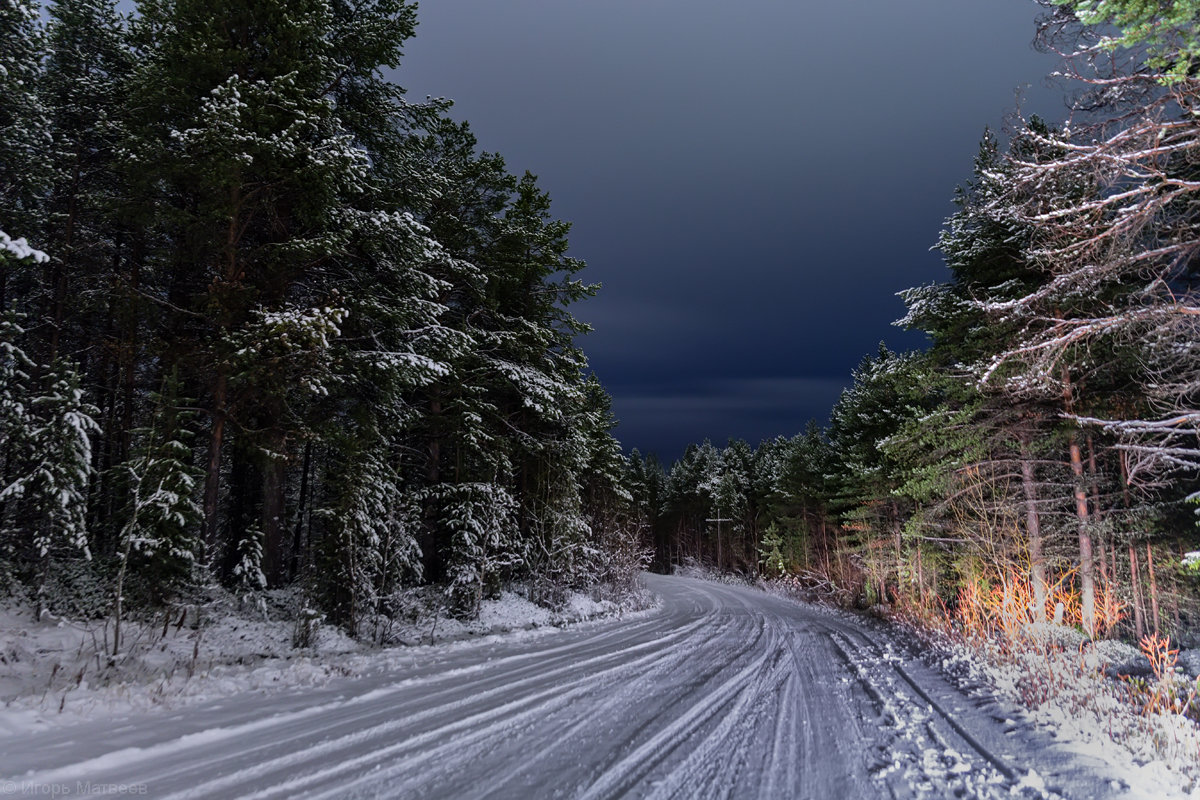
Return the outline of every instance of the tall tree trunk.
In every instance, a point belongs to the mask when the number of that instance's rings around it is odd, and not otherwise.
[[[1147,561],[1151,601],[1152,625],[1154,634],[1158,636],[1159,630],[1160,611],[1159,607],[1157,583],[1155,574],[1153,557],[1151,545],[1148,541],[1146,545]]]
[[[917,594],[918,600],[924,600],[924,580],[922,560],[922,550],[920,546],[916,546],[916,563],[917,585]]]
[[[1090,476],[1091,510],[1094,522],[1099,523],[1103,520],[1105,515],[1102,506],[1098,482],[1098,472],[1096,451],[1093,434],[1089,432],[1086,437],[1088,456],[1088,469]],[[1106,555],[1106,537],[1102,530],[1098,535],[1097,549],[1099,554],[1098,563],[1101,582],[1105,584],[1110,583]]]
[[[132,442],[136,404],[136,371],[138,351],[139,317],[136,304],[132,303],[128,309],[118,355],[121,373],[121,417],[119,434],[116,438],[119,448],[116,453],[117,463],[128,459]],[[141,268],[144,255],[144,247],[139,236],[131,253],[129,281],[131,293],[140,291]]]
[[[1081,612],[1083,627],[1089,636],[1095,634],[1095,590],[1093,545],[1090,533],[1090,519],[1081,448],[1076,434],[1073,430],[1068,437],[1069,460],[1074,480],[1074,491],[1075,507],[1078,524],[1079,572],[1081,595]],[[1072,415],[1074,408],[1074,399],[1069,371],[1063,366],[1064,404],[1067,413]]]
[[[229,540],[226,544],[221,572],[226,579],[231,578],[241,556],[239,543],[260,518],[258,514],[264,482],[263,472],[258,469],[254,455],[240,437],[235,437],[229,448],[229,490],[227,504],[227,525]],[[265,546],[262,566],[265,575]]]
[[[1141,594],[1139,565],[1135,546],[1131,543],[1128,549],[1131,574],[1131,587],[1134,612],[1135,635],[1139,640],[1145,635],[1144,612],[1144,604]]]
[[[1099,540],[1096,544],[1099,574],[1101,583],[1106,586],[1111,584],[1109,571],[1107,561],[1107,551],[1105,537],[1101,533]]]
[[[111,491],[107,477],[108,471],[115,464],[112,460],[113,450],[112,424],[116,399],[116,387],[115,372],[111,373],[114,377],[110,379],[114,318],[114,299],[109,297],[103,332],[99,334],[100,347],[97,362],[93,364],[97,403],[100,413],[98,418],[105,433],[95,444],[92,451],[92,464],[95,476],[90,486],[95,490],[93,502],[89,503],[88,516],[88,529],[97,532],[101,530],[103,520],[112,519],[114,515],[111,505]]]
[[[1048,589],[1042,532],[1040,528],[1040,518],[1035,471],[1031,450],[1031,437],[1028,431],[1023,431],[1019,434],[1021,479],[1025,503],[1026,529],[1028,544],[1030,567],[1030,576],[1033,588],[1036,607],[1035,612],[1038,621],[1044,621],[1046,612]]]
[[[720,572],[722,568],[722,543],[721,524],[718,520],[717,526],[717,571]],[[720,518],[721,512],[718,507],[718,519]]]
[[[307,511],[312,452],[312,443],[311,439],[306,442],[302,461],[301,480],[289,565],[289,578],[294,581],[298,575],[302,552],[302,535],[305,516]]]
[[[1072,433],[1068,442],[1071,467],[1076,483],[1074,492],[1076,513],[1078,524],[1078,540],[1080,567],[1081,611],[1083,627],[1091,636],[1095,631],[1095,595],[1093,545],[1089,528],[1089,515],[1087,494],[1082,484],[1083,476],[1083,466],[1078,442]]]
[[[112,656],[118,655],[121,637],[121,622],[123,614],[124,582],[131,550],[132,538],[129,534],[136,520],[136,509],[131,521],[124,531],[126,541],[122,550],[120,564],[116,581],[113,617],[114,629],[113,635]],[[135,498],[135,508],[139,501]]]
[[[78,196],[81,172],[78,153],[77,151],[72,171],[72,179],[69,195],[68,207],[61,245],[62,251],[52,262],[50,319],[52,323],[50,332],[49,359],[50,364],[58,357],[62,339],[62,328],[65,322],[65,312],[67,293],[67,277],[63,260],[71,258],[73,252],[78,211]]]
[[[1090,490],[1093,513],[1094,518],[1098,521],[1102,520],[1104,515],[1102,508],[1098,480],[1098,469],[1096,452],[1093,433],[1089,432],[1086,437],[1088,456],[1088,467],[1090,482]]]
[[[275,588],[282,583],[284,576],[284,560],[283,545],[286,526],[286,503],[285,499],[287,462],[284,452],[286,444],[282,437],[273,437],[270,452],[263,467],[261,528],[263,533],[263,571],[269,586]]]
[[[121,412],[120,428],[117,439],[119,449],[117,455],[118,461],[124,461],[129,458],[131,449],[135,417],[137,395],[135,383],[136,377],[136,355],[133,341],[131,340],[122,347]]]
[[[421,552],[423,578],[428,582],[440,580],[443,569],[438,539],[438,516],[440,512],[437,498],[430,498],[423,503],[423,517],[418,539],[418,545]],[[441,445],[442,405],[439,388],[434,385],[429,402],[429,417],[430,431],[427,447],[426,481],[429,488],[434,489],[441,481],[441,471],[442,449]]]
[[[826,578],[832,581],[833,573],[833,567],[830,555],[830,545],[827,530],[826,518],[822,515],[820,522],[820,534],[822,545],[822,552],[824,564],[824,570]]]
[[[222,452],[227,414],[226,408],[228,385],[227,376],[223,370],[219,373],[213,393],[213,404],[212,421],[209,439],[203,508],[203,536],[210,563],[219,551],[217,520],[220,491]]]
[[[1140,573],[1135,547],[1131,542],[1128,547],[1131,573],[1131,586],[1132,600],[1134,608],[1135,634],[1139,641],[1145,634],[1145,605],[1141,590]],[[1118,460],[1121,478],[1123,507],[1127,510],[1131,508],[1132,502],[1129,487],[1127,456],[1126,451],[1119,451]],[[1113,563],[1115,568],[1116,560],[1114,547]]]
[[[1168,597],[1175,631],[1180,631],[1182,627],[1180,612],[1180,600],[1181,588],[1177,576],[1173,575],[1170,577],[1171,591]],[[1181,559],[1185,554],[1185,548],[1180,547],[1180,554]]]

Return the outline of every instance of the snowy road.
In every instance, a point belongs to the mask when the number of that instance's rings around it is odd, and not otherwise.
[[[541,635],[413,651],[413,659],[373,676],[314,690],[243,696],[178,712],[91,723],[0,741],[0,794],[74,795],[121,787],[155,798],[313,797],[348,798],[501,797],[505,798],[710,797],[806,798],[1120,796],[1096,769],[1061,750],[1044,734],[1007,720],[993,703],[966,697],[917,661],[901,656],[885,636],[851,620],[746,589],[680,578],[648,576],[650,587],[663,598],[662,609],[633,620],[613,620]]]

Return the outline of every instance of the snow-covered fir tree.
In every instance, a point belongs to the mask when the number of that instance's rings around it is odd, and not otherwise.
[[[0,95],[4,100],[0,107],[0,209],[5,210],[4,226],[28,236],[40,236],[38,205],[53,168],[49,145],[51,133],[49,117],[38,93],[38,85],[42,75],[41,61],[45,53],[45,33],[39,19],[39,4],[30,0],[3,0],[0,7]],[[0,308],[6,307],[4,283],[0,281]]]
[[[52,600],[46,593],[56,561],[63,557],[91,558],[91,545],[85,521],[88,488],[92,475],[92,441],[101,430],[94,419],[95,409],[85,401],[75,366],[63,361],[39,365],[26,356],[19,342],[24,330],[10,317],[0,322],[5,339],[0,352],[0,376],[5,379],[0,404],[0,444],[3,448],[4,483],[0,487],[0,528],[17,569],[26,569],[25,579],[33,588],[38,615]],[[0,253],[0,270],[17,261],[46,261],[48,256],[0,233],[6,245]]]

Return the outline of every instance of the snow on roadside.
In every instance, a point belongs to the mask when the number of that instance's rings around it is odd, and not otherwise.
[[[724,571],[718,571],[691,558],[686,558],[683,564],[675,566],[672,574],[677,576],[732,585],[763,589],[763,582],[756,577],[751,577],[743,574]]]
[[[554,612],[509,591],[484,602],[476,621],[422,617],[397,623],[388,639],[401,645],[376,649],[351,639],[334,626],[321,625],[311,648],[293,648],[294,620],[231,612],[206,620],[196,627],[125,622],[124,651],[114,659],[108,657],[108,625],[102,622],[81,623],[54,618],[32,623],[27,611],[0,607],[0,738],[83,720],[162,708],[173,709],[246,692],[267,692],[323,686],[335,679],[362,676],[410,663],[412,658],[484,642],[541,635],[567,625],[617,616],[640,616],[651,612],[658,602],[646,593],[621,604],[580,593],[569,594],[562,610]]]
[[[561,610],[555,611],[536,604],[512,591],[503,591],[498,598],[483,601],[478,617],[473,620],[464,621],[438,613],[431,615],[426,610],[418,621],[397,621],[387,635],[390,641],[411,645],[451,641],[510,631],[565,625],[618,614],[647,607],[651,601],[647,598],[637,597],[631,603],[619,604],[609,600],[598,600],[585,593],[575,592],[568,596]]]
[[[1101,760],[1129,785],[1129,797],[1159,800],[1200,797],[1200,727],[1182,715],[1163,711],[1139,711],[1130,701],[1127,684],[1108,675],[1111,656],[1134,649],[1106,644],[1074,650],[1042,646],[1032,637],[1028,649],[1005,654],[988,645],[974,646],[940,637],[932,640],[925,637],[942,656],[941,669],[955,678],[986,684],[1006,699],[1023,707],[1026,718],[1053,731],[1064,749]]]
[[[1026,647],[1007,651],[986,643],[973,645],[915,626],[907,621],[892,619],[888,623],[909,629],[929,650],[924,658],[969,694],[981,687],[1015,707],[1013,712],[1052,734],[1064,750],[1107,763],[1113,776],[1126,784],[1127,796],[1139,800],[1200,800],[1200,726],[1183,715],[1162,710],[1142,711],[1130,701],[1129,683],[1117,675],[1140,675],[1152,691],[1156,684],[1146,657],[1135,647],[1108,639],[1090,643],[1074,629],[1054,625],[1029,626]],[[795,602],[813,605],[812,594],[788,579],[757,582],[692,566],[676,572],[692,577],[726,583],[737,582]],[[1200,651],[1181,652],[1178,670],[1164,682],[1182,702],[1200,695]],[[823,602],[817,604],[830,613],[862,622],[862,616]],[[1040,790],[1041,777],[1031,772],[1019,785]]]

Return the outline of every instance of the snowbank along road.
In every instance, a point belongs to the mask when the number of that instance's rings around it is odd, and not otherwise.
[[[147,714],[0,740],[0,794],[77,794],[120,789],[155,798],[459,798],[759,797],[766,798],[1120,797],[1122,786],[1105,777],[1103,764],[1086,762],[1056,746],[1050,736],[1013,721],[993,700],[965,695],[897,646],[886,633],[848,618],[743,588],[675,577],[646,576],[663,605],[648,615],[507,640],[414,649],[411,660],[374,675],[315,690],[241,696],[175,713]]]

